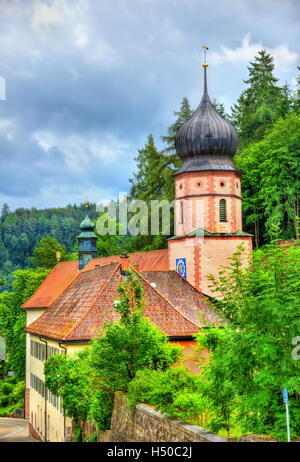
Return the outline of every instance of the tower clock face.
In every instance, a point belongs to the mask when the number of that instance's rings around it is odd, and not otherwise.
[[[180,259],[176,259],[176,270],[180,275],[186,279],[186,258],[178,258]]]

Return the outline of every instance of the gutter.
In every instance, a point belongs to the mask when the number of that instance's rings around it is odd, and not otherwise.
[[[64,426],[64,439],[66,436],[65,437],[66,422],[65,411],[63,407]],[[59,347],[64,350],[65,354],[66,357],[67,352],[67,348],[61,345],[63,344],[59,343],[58,342]]]

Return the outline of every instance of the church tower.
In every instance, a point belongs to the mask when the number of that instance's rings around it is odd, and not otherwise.
[[[97,237],[94,233],[94,229],[95,225],[94,224],[87,215],[81,223],[80,228],[81,232],[78,237],[78,244],[79,266],[79,270],[83,269],[88,263],[92,258],[97,258]]]
[[[182,161],[182,165],[175,173],[175,236],[169,240],[169,261],[170,269],[176,269],[192,284],[207,295],[213,295],[208,286],[207,274],[217,275],[219,266],[228,264],[227,258],[232,256],[238,245],[244,242],[246,249],[250,253],[252,249],[252,236],[242,231],[241,178],[241,173],[235,166],[232,160],[238,145],[238,137],[234,127],[217,112],[210,100],[207,90],[207,64],[204,62],[204,91],[202,99],[197,109],[189,120],[182,125],[175,140],[176,152]]]

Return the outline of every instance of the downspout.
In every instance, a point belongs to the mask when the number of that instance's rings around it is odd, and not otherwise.
[[[46,383],[45,386],[45,425],[44,423],[45,429],[45,442],[47,442],[47,396],[48,398]],[[46,361],[48,358],[48,345],[46,340],[44,340],[40,337],[39,336],[40,341],[46,344]]]
[[[63,408],[64,424],[64,438],[66,437],[65,434],[66,422],[65,411]],[[59,343],[59,347],[64,350],[65,354],[66,357],[67,352],[67,348],[61,345],[63,344]]]

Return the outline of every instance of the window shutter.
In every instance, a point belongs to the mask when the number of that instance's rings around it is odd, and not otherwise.
[[[226,203],[225,199],[221,199],[219,203],[219,211],[220,221],[227,221],[226,208]]]

